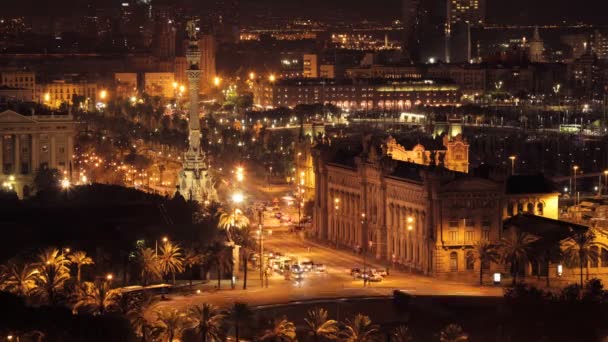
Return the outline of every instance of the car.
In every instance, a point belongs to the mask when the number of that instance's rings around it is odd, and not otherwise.
[[[380,282],[384,279],[383,278],[380,274],[371,272],[368,272],[366,277],[367,281],[372,282]]]
[[[360,269],[358,268],[352,268],[350,271],[351,276],[354,276],[359,277],[361,274],[362,273]]]
[[[308,272],[313,270],[313,265],[314,265],[312,261],[301,262],[301,267],[302,267],[304,271]]]
[[[371,269],[370,271],[373,273],[379,274],[380,276],[385,277],[389,274],[388,273],[386,269]]]
[[[317,272],[325,272],[326,270],[326,269],[325,265],[321,264],[314,264],[313,266],[313,270]]]

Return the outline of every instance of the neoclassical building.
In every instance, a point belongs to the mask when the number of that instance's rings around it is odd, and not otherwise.
[[[386,154],[396,160],[410,162],[422,165],[441,165],[447,169],[458,172],[469,173],[469,143],[459,134],[454,137],[444,135],[442,149],[427,150],[422,144],[418,143],[412,149],[408,150],[404,146],[399,144],[392,136],[387,139],[385,146],[386,150]]]
[[[313,214],[313,235],[317,238],[337,245],[362,251],[388,263],[403,265],[422,273],[435,276],[465,274],[477,274],[480,266],[472,255],[474,243],[483,239],[496,244],[502,237],[504,219],[516,214],[526,212],[557,220],[557,195],[543,176],[517,176],[504,181],[482,178],[437,167],[396,160],[386,155],[381,142],[374,142],[371,137],[365,137],[363,144],[350,142],[317,145],[313,150],[315,181],[315,192]]]
[[[76,132],[76,123],[71,115],[23,115],[10,110],[0,113],[0,160],[1,164],[0,185],[15,190],[20,198],[28,197],[33,191],[33,181],[36,170],[42,167],[57,169],[61,172],[70,172],[74,150],[74,139]]]

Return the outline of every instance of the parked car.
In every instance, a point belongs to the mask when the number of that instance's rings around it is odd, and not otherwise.
[[[352,268],[350,272],[351,276],[358,277],[362,274],[361,270],[358,268]]]

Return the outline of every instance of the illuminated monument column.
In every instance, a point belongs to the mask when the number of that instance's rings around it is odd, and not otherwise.
[[[188,22],[189,45],[187,53],[188,69],[186,72],[189,84],[189,99],[190,103],[189,112],[189,147],[184,156],[183,167],[179,175],[178,185],[180,193],[188,200],[193,200],[202,204],[212,201],[218,201],[218,198],[214,183],[210,177],[205,155],[201,147],[201,132],[199,114],[199,92],[201,72],[199,65],[201,53],[198,47],[197,33],[196,28],[193,22]]]

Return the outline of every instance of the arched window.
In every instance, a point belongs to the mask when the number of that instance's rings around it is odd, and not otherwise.
[[[600,254],[601,262],[601,267],[608,267],[608,250],[604,249],[606,248],[601,248],[601,256]]]
[[[517,207],[518,214],[522,214],[524,210],[522,209],[524,208],[523,203],[519,203],[518,202]]]
[[[468,251],[466,255],[466,269],[469,270],[474,270],[475,258],[475,257],[472,251]]]
[[[540,201],[537,205],[537,211],[539,216],[543,216],[544,214],[544,207],[543,203],[540,203]]]
[[[454,252],[450,253],[450,271],[453,272],[457,272],[458,270],[458,257],[457,252]]]
[[[599,253],[599,248],[596,246],[592,246],[591,249],[591,253],[589,263],[590,261],[590,267],[595,268],[599,267],[599,259],[598,261]]]
[[[513,203],[508,203],[507,208],[507,215],[509,216],[513,216],[514,214],[514,207]]]
[[[527,206],[527,212],[531,214],[535,213],[534,212],[534,205],[532,203],[528,203]]]

